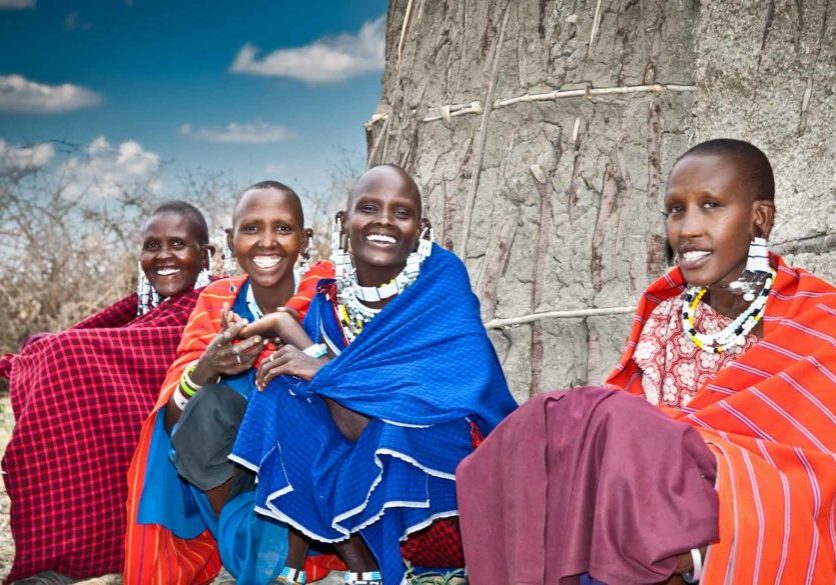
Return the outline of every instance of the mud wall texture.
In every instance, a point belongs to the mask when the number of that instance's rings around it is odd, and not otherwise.
[[[601,382],[624,346],[637,296],[666,267],[662,209],[665,178],[676,157],[694,143],[712,137],[741,137],[761,146],[776,166],[779,219],[772,240],[782,252],[832,279],[836,274],[836,165],[836,0],[775,1],[609,0],[391,0],[389,10],[386,65],[381,102],[367,125],[369,164],[393,162],[404,166],[418,181],[438,241],[465,259],[494,343],[516,397],[521,401],[541,390]]]

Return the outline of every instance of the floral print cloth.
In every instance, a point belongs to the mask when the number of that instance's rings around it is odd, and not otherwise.
[[[660,303],[649,316],[642,330],[633,358],[642,373],[642,385],[646,399],[653,404],[680,408],[685,407],[701,387],[721,369],[729,365],[758,341],[753,333],[748,334],[744,345],[732,348],[725,352],[717,354],[700,350],[686,335],[682,325],[682,314],[685,301],[680,297],[674,297]],[[705,334],[717,333],[733,321],[722,315],[704,303],[699,303],[695,313],[696,329]]]

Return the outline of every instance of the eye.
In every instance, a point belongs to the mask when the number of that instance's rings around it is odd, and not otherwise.
[[[159,242],[155,240],[148,240],[143,243],[143,250],[153,251],[159,248]]]
[[[376,206],[370,203],[366,203],[358,206],[357,210],[363,213],[370,214],[375,213],[377,209]]]
[[[407,208],[398,208],[395,212],[396,216],[400,218],[409,218],[413,215],[411,210]]]
[[[683,206],[679,204],[672,204],[662,211],[662,213],[665,218],[669,218],[676,215],[680,213],[684,210]]]
[[[184,240],[180,239],[176,239],[172,242],[172,246],[175,248],[182,248],[186,246],[186,242]]]
[[[278,233],[285,234],[290,233],[294,230],[291,226],[284,224],[277,226],[276,230]]]
[[[708,200],[702,203],[702,207],[705,209],[713,209],[721,207],[720,203],[716,201],[710,200]]]
[[[257,226],[253,224],[247,224],[243,226],[242,226],[240,231],[244,233],[250,234],[258,232],[257,231]]]

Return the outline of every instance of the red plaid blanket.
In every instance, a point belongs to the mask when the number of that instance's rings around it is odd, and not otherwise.
[[[142,423],[152,408],[169,364],[173,361],[181,334],[199,294],[192,291],[167,301],[143,316],[136,319],[137,295],[128,296],[64,332],[49,335],[27,345],[20,354],[0,357],[0,375],[7,376],[16,425],[2,461],[6,488],[11,501],[11,526],[17,550],[8,582],[50,569],[78,578],[121,572],[124,554],[126,475]]]

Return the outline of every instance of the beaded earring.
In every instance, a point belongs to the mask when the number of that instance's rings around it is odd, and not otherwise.
[[[767,242],[765,238],[755,236],[750,244],[746,266],[739,278],[729,284],[729,291],[736,295],[742,295],[745,301],[752,302],[755,298],[757,293],[763,286],[771,272],[771,268],[769,264]]]
[[[341,211],[335,215],[334,223],[332,228],[331,249],[332,261],[335,265],[336,277],[337,280],[343,280],[353,273],[353,267],[350,255],[347,249],[347,240],[344,227],[345,212]]]
[[[142,268],[141,263],[138,262],[137,294],[138,296],[138,306],[137,315],[142,316],[158,305],[160,301],[159,295],[148,280]]]
[[[234,276],[238,270],[238,265],[234,253],[229,244],[229,233],[225,232],[222,241],[222,267],[224,276]]]
[[[206,286],[211,283],[212,267],[212,260],[211,255],[208,255],[207,260],[207,266],[200,271],[195,282],[194,289],[198,289],[202,288]]]

